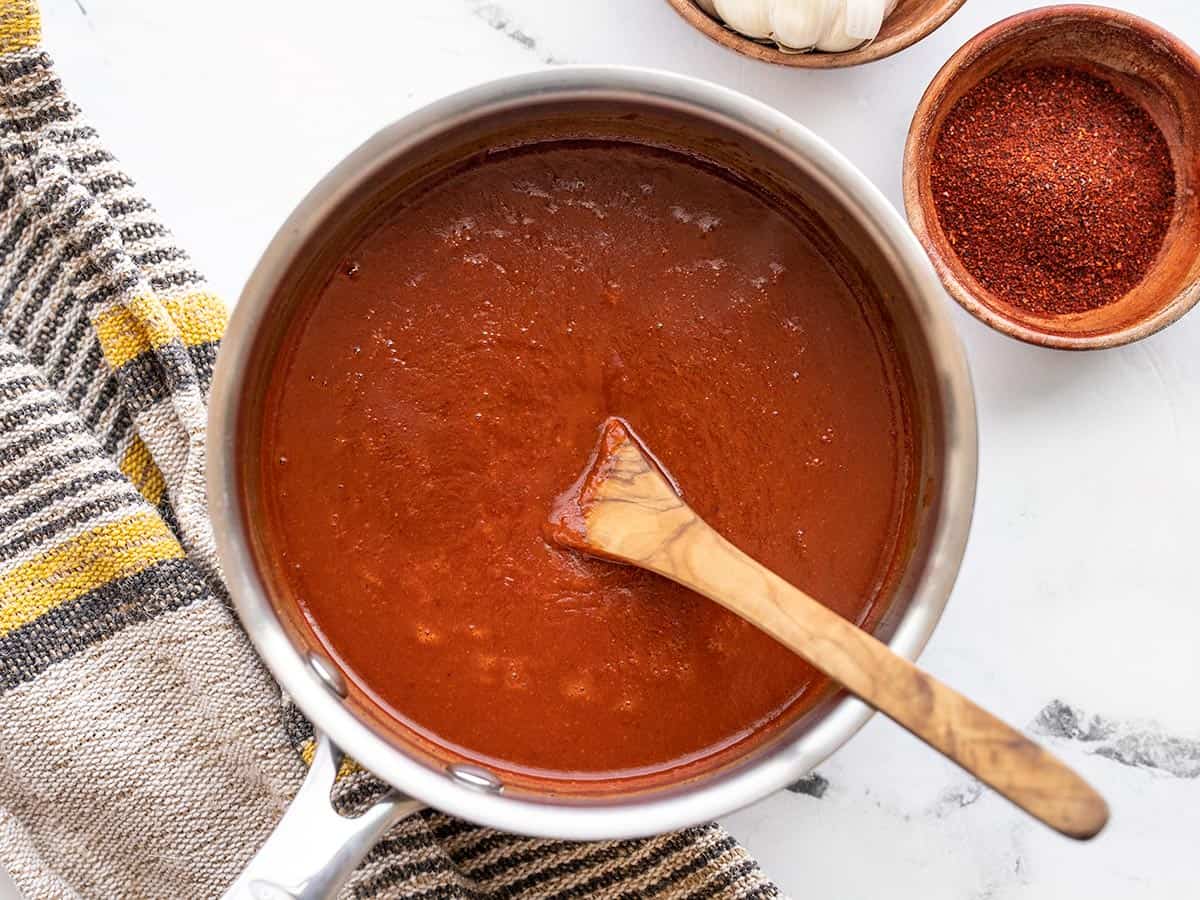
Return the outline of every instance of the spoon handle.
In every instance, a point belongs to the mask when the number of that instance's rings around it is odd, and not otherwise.
[[[874,637],[834,613],[733,546],[682,503],[670,518],[670,530],[659,535],[659,551],[641,559],[639,563],[713,600],[759,627],[855,694],[1042,822],[1073,839],[1089,839],[1098,833],[1109,818],[1104,798],[1070,768],[1024,735],[899,656]]]

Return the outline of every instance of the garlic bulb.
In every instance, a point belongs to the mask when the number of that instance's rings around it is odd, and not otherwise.
[[[885,18],[896,6],[897,0],[694,0],[704,11],[739,33],[758,40],[774,40],[783,50],[817,50],[838,52],[852,49],[876,37]]]

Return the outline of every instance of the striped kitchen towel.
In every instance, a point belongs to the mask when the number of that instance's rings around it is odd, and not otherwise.
[[[38,13],[31,0],[0,0],[0,861],[28,898],[216,897],[261,844],[301,781],[312,730],[282,698],[240,630],[224,598],[203,493],[207,394],[225,310],[66,96],[40,41]],[[715,825],[650,840],[589,844],[533,840],[497,833],[432,813],[401,823],[378,845],[344,892],[350,897],[771,897],[778,893],[739,846]],[[360,770],[339,782],[345,806],[369,804],[381,785]]]

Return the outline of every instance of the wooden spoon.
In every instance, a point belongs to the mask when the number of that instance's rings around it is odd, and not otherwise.
[[[717,602],[758,627],[1042,822],[1074,839],[1090,839],[1108,822],[1108,808],[1102,797],[1065,764],[1014,729],[891,651],[888,647],[745,555],[709,526],[683,500],[622,419],[607,419],[596,451],[577,483],[556,502],[547,535],[560,545],[656,572]]]

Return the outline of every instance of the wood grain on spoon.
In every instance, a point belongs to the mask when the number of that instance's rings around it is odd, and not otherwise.
[[[686,586],[748,620],[1035,817],[1071,838],[1089,839],[1107,823],[1109,809],[1101,796],[1061,761],[1011,727],[935,679],[730,544],[687,505],[656,462],[621,419],[606,420],[596,452],[574,486],[558,499],[549,523],[548,536],[562,546],[650,570]]]

